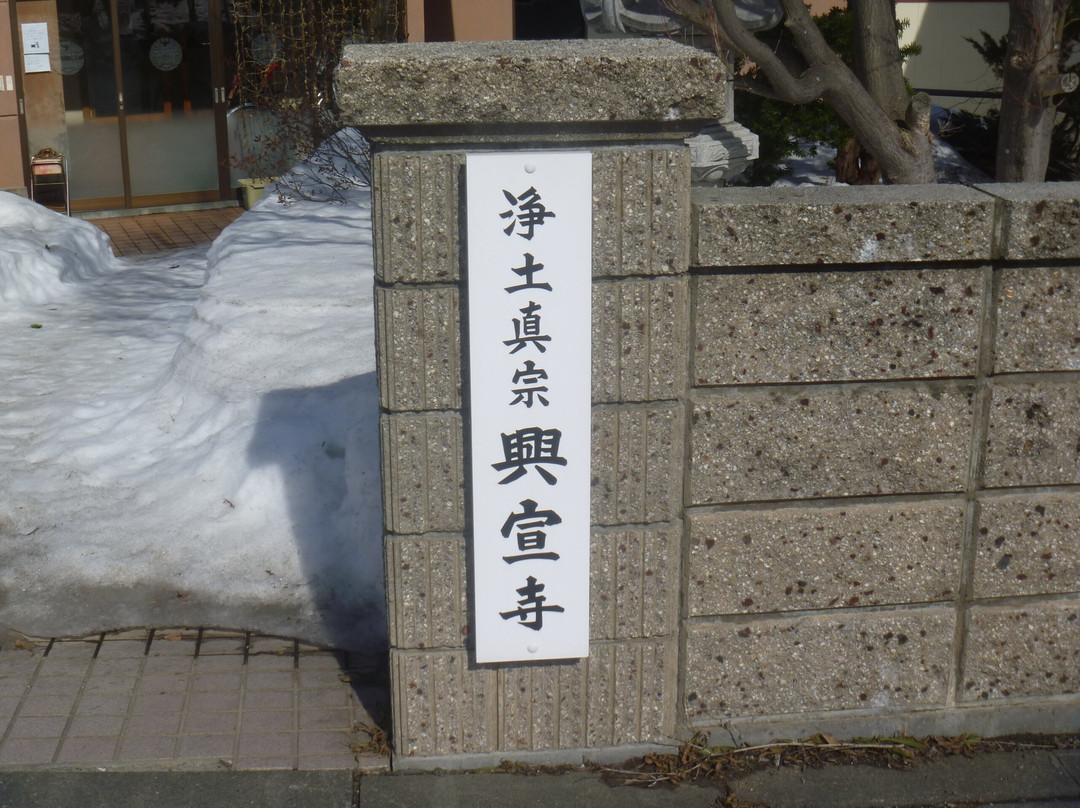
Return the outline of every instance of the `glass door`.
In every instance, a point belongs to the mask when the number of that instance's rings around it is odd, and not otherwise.
[[[20,0],[17,5],[18,22],[48,25],[51,60],[39,73],[24,73],[29,149],[31,156],[45,146],[67,155],[73,208],[139,206],[229,198],[220,0]]]
[[[153,198],[192,192],[218,192],[220,182],[217,146],[218,89],[224,82],[216,80],[211,36],[220,47],[220,26],[212,26],[209,0],[117,0],[122,72],[122,96],[132,197],[152,204]]]

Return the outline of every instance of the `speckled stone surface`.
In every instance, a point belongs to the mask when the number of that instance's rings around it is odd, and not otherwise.
[[[700,616],[915,603],[953,600],[959,592],[965,507],[962,499],[952,501],[873,504],[823,508],[786,508],[761,511],[692,512],[689,516],[687,606],[690,616]]]
[[[739,274],[697,277],[694,286],[694,384],[707,385],[925,377],[974,376],[976,368],[984,284],[982,271],[967,268],[944,270]]]
[[[609,277],[682,274],[688,270],[690,235],[689,151],[681,146],[645,146],[638,148],[593,146],[592,230],[593,277]],[[463,273],[459,193],[464,179],[465,151],[377,151],[373,157],[373,219],[375,230],[376,277],[382,283],[441,283],[457,281]]]
[[[668,400],[678,398],[685,382],[685,359],[689,324],[687,282],[685,278],[648,280],[597,281],[593,288],[593,401],[598,402]],[[461,409],[462,359],[459,293],[457,287],[434,285],[401,285],[376,288],[376,318],[380,367],[381,406],[394,411]]]
[[[694,266],[746,266],[989,259],[995,200],[974,190],[957,185],[924,185],[920,186],[895,186],[693,189],[692,202],[694,225],[697,238],[691,261]]]
[[[398,648],[448,648],[463,647],[466,642],[469,622],[467,592],[468,565],[464,538],[459,534],[428,534],[424,536],[391,536],[386,538],[384,559],[386,564],[388,587],[388,614],[391,646]]]
[[[383,499],[384,521],[390,532],[400,534],[417,534],[434,531],[443,532],[463,530],[465,525],[464,490],[464,462],[461,415],[454,413],[395,413],[381,416],[380,424],[382,449]]]
[[[859,611],[754,621],[690,620],[686,632],[684,707],[691,724],[705,724],[733,717],[850,709],[913,707],[941,703],[945,698],[955,620],[952,608],[927,608],[878,612]]]
[[[1029,494],[981,498],[979,511],[973,583],[973,597],[984,598],[1080,592],[1080,554],[1077,542],[1080,531],[1080,493],[1062,492],[1055,494]]]
[[[617,281],[598,281],[593,284],[592,367],[593,402],[650,401],[679,398],[686,384],[686,357],[689,323],[687,278],[683,277],[651,280],[626,279]]]
[[[392,287],[376,287],[375,294],[377,345],[380,372],[379,381],[381,406],[393,411],[461,409],[462,362],[458,287],[429,285],[421,286],[401,285]]]
[[[674,732],[675,673],[675,643],[673,639],[592,643],[588,660],[559,666],[557,681],[552,667],[507,668],[500,672],[503,718],[499,748],[511,750],[614,746],[626,744],[668,741]]]
[[[1080,693],[1080,600],[1070,599],[1016,606],[975,606],[968,612],[966,653],[963,661],[960,700],[966,702],[1002,698]]]
[[[998,183],[975,186],[1001,200],[1000,224],[995,255],[1013,260],[1051,258],[1080,258],[1080,182],[1049,183]]]
[[[1080,482],[1080,382],[1065,380],[1026,384],[995,385],[992,393],[986,449],[984,483],[985,487],[1000,487],[1030,485],[1069,484]]]
[[[590,635],[593,640],[673,636],[677,631],[681,566],[679,558],[683,524],[676,522],[639,528],[610,528],[593,530],[591,542],[591,556]]]
[[[376,152],[372,158],[373,218],[376,277],[381,283],[455,282],[460,276],[459,211],[459,176],[464,167],[465,153],[460,152]]]
[[[997,292],[997,336],[995,370],[999,373],[1038,371],[1080,370],[1080,267],[1050,268],[1022,267],[1001,270]]]
[[[593,148],[593,272],[595,277],[615,277],[631,275],[659,275],[685,273],[688,269],[690,249],[690,155],[688,149],[681,144],[672,147],[628,148]]]
[[[723,60],[710,52],[659,38],[655,39],[371,44],[346,46],[335,74],[335,96],[345,122],[369,130],[375,127],[442,126],[495,128],[502,124],[554,124],[567,129],[576,124],[610,125],[620,122],[669,126],[677,122],[722,119],[726,100],[725,83],[727,75]]]
[[[490,667],[470,666],[468,652],[463,649],[416,651],[392,649],[390,657],[395,754],[401,756],[468,753],[494,749],[493,733],[497,724],[498,697],[497,671]]]
[[[595,43],[366,46],[341,75],[353,114],[375,125],[374,208],[384,504],[396,753],[403,757],[563,750],[667,742],[685,729],[817,720],[860,726],[930,715],[925,725],[953,727],[951,715],[1001,704],[1016,711],[1075,691],[1080,668],[1080,563],[1076,549],[1080,494],[1071,490],[986,491],[982,488],[1080,484],[1080,306],[1078,186],[762,189],[689,190],[689,158],[678,130],[722,101],[716,58],[669,43]],[[593,155],[593,386],[590,658],[586,660],[482,667],[469,662],[469,592],[460,285],[464,280],[461,208],[465,145],[588,147]],[[993,347],[995,375],[979,375],[980,352]],[[1028,260],[1029,267],[988,262],[1003,253]],[[987,439],[981,463],[969,456],[985,426]]]
[[[654,404],[630,405],[603,405],[594,407],[592,415],[592,491],[591,500],[592,522],[598,525],[642,524],[669,521],[680,516],[682,497],[682,473],[685,439],[683,407],[678,403],[659,402]]]
[[[668,741],[674,732],[674,712],[676,664],[674,639],[593,643],[586,660],[538,663],[519,667],[470,666],[465,650],[391,651],[391,673],[394,683],[395,752],[399,755],[446,755],[497,750],[536,750],[608,746]]]
[[[961,491],[964,487],[972,416],[973,388],[963,384],[930,388],[919,384],[909,388],[823,387],[772,389],[693,394],[692,401],[690,500],[693,504],[860,495]]]
[[[591,534],[590,571],[590,635],[593,640],[648,638],[676,634],[679,597],[681,522],[643,527],[594,529]],[[415,649],[454,648],[467,646],[469,621],[467,580],[471,577],[464,535],[433,533],[422,536],[388,536],[385,543],[391,641],[393,647]]]

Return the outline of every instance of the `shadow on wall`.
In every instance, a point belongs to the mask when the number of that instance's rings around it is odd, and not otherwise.
[[[385,660],[388,646],[385,607],[385,583],[382,556],[382,523],[378,431],[379,404],[376,377],[373,372],[321,387],[287,389],[268,392],[262,398],[248,457],[253,466],[277,465],[283,476],[283,486],[302,571],[325,634],[334,647],[373,660]]]

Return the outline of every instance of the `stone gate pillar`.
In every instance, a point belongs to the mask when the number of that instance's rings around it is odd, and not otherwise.
[[[500,758],[575,760],[618,747],[617,757],[672,740],[676,730],[677,666],[689,325],[690,159],[682,140],[724,113],[724,65],[718,57],[671,41],[610,41],[365,45],[347,47],[337,74],[338,103],[372,143],[378,360],[386,565],[396,766],[475,765]],[[479,665],[471,653],[467,435],[470,416],[461,392],[468,376],[461,304],[465,281],[464,165],[469,150],[589,148],[593,156],[593,295],[590,654],[586,660]]]

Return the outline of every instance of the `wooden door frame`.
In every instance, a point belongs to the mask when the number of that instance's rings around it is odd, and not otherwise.
[[[215,132],[220,200],[231,198],[233,190],[230,186],[230,160],[227,124],[228,101],[224,34],[226,22],[225,13],[227,0],[208,0],[209,36],[211,59],[211,79],[213,87]]]
[[[218,184],[217,188],[149,196],[134,196],[132,191],[125,105],[118,0],[109,0],[109,6],[121,166],[123,197],[106,197],[71,200],[72,210],[88,210],[142,207],[175,204],[227,201],[233,198],[233,190],[230,186],[227,123],[227,94],[225,84],[224,32],[224,0],[208,0],[208,20],[211,56],[211,74]],[[24,107],[24,95],[19,45],[18,7],[22,0],[10,0],[9,5],[15,59],[15,86],[19,107],[18,121],[24,181],[29,190],[31,180],[30,171],[29,134]]]
[[[20,151],[24,183],[27,193],[31,193],[32,178],[31,174],[28,130],[25,111],[25,99],[23,79],[23,63],[21,47],[21,36],[19,27],[17,10],[18,0],[10,0],[8,4],[9,8],[10,28],[12,40],[12,48],[17,114],[17,123],[20,141]]]
[[[119,26],[119,19],[118,0],[109,0],[109,8],[111,28],[116,92],[119,142],[120,142],[121,168],[123,186],[124,204],[125,208],[133,207],[126,121],[126,113],[124,103],[124,93],[122,55]]]

